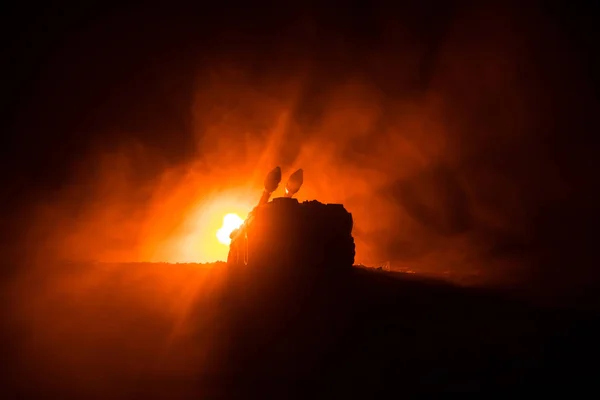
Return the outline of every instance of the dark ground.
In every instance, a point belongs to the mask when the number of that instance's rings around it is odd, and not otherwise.
[[[552,393],[561,388],[569,393],[594,391],[598,329],[593,326],[593,314],[579,315],[576,311],[539,308],[490,290],[462,288],[412,275],[395,274],[359,268],[305,280],[285,275],[276,280],[253,273],[249,279],[236,273],[236,280],[224,280],[224,264],[211,267],[192,264],[99,264],[63,266],[63,274],[50,280],[34,274],[20,284],[36,287],[36,293],[25,294],[16,287],[12,293],[12,354],[16,367],[9,389],[29,398],[210,398],[373,397],[443,393]]]

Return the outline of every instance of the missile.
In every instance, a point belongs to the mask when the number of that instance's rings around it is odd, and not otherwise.
[[[281,181],[281,170],[279,166],[277,166],[272,170],[268,173],[264,181],[264,185],[265,189],[266,192],[271,193],[275,191]]]
[[[299,169],[293,173],[289,178],[286,184],[285,191],[285,197],[293,197],[299,190],[303,183],[303,169]]]
[[[279,165],[272,170],[268,173],[264,181],[264,190],[260,200],[259,205],[267,203],[272,193],[276,190],[279,185],[281,181],[281,170]]]

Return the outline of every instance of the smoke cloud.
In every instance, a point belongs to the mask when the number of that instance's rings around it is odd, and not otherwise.
[[[434,34],[410,40],[420,30],[408,23],[401,28],[381,15],[373,16],[379,34],[376,46],[350,45],[338,37],[325,46],[329,59],[319,47],[298,46],[295,54],[283,38],[267,61],[246,55],[216,55],[196,70],[193,96],[185,107],[191,135],[186,158],[172,162],[161,148],[184,135],[160,131],[159,146],[150,146],[131,132],[123,131],[114,147],[92,145],[91,155],[72,168],[71,182],[52,199],[41,199],[33,217],[36,235],[44,246],[39,255],[79,260],[204,262],[224,259],[227,249],[216,243],[214,235],[225,212],[236,212],[245,217],[258,198],[264,173],[279,164],[288,175],[296,168],[304,168],[307,180],[297,197],[344,204],[354,215],[358,262],[373,266],[389,261],[393,268],[455,274],[512,275],[534,239],[536,227],[531,215],[541,202],[557,202],[566,197],[570,187],[554,162],[544,132],[552,122],[548,113],[557,105],[550,103],[539,86],[550,84],[557,67],[534,76],[545,59],[536,46],[553,35],[542,19],[533,30],[527,13],[520,17],[503,9],[462,9],[431,25]],[[299,19],[306,44],[319,35],[308,19]]]

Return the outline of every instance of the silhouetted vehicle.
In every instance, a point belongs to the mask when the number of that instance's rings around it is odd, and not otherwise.
[[[355,257],[355,243],[352,235],[353,221],[352,215],[340,204],[324,204],[314,200],[301,202],[293,197],[303,184],[303,172],[301,168],[291,175],[285,187],[285,195],[269,201],[272,194],[277,188],[281,179],[281,170],[277,166],[265,178],[265,189],[259,203],[250,214],[242,226],[231,234],[231,244],[227,262],[229,266],[250,268],[259,267],[264,268],[272,266],[283,269],[287,265],[300,265],[304,268],[317,271],[336,268],[351,268]]]

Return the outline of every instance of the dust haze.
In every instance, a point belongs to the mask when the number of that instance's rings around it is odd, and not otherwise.
[[[65,344],[64,338],[101,343],[119,332],[89,323],[89,332],[69,327],[68,321],[93,304],[104,316],[124,302],[159,317],[156,323],[170,333],[177,323],[185,325],[189,304],[207,287],[189,281],[200,273],[183,264],[131,267],[128,274],[109,264],[129,262],[208,263],[226,259],[227,247],[217,242],[215,234],[224,215],[233,211],[244,217],[258,201],[265,173],[278,164],[285,178],[297,168],[304,168],[304,183],[297,198],[344,204],[355,218],[356,263],[374,267],[389,262],[392,268],[442,276],[458,281],[508,283],[538,280],[540,264],[552,259],[553,246],[584,227],[563,211],[569,208],[590,209],[594,199],[587,194],[587,182],[579,178],[585,166],[565,167],[564,160],[571,149],[567,139],[548,139],[568,118],[564,108],[572,99],[554,94],[565,92],[562,77],[568,74],[572,86],[584,85],[576,79],[577,58],[554,63],[552,54],[562,54],[566,46],[548,21],[533,12],[467,8],[448,14],[424,40],[423,28],[406,18],[404,25],[378,14],[372,16],[378,35],[365,43],[353,44],[341,34],[321,43],[319,27],[309,16],[293,22],[297,37],[283,36],[271,49],[255,56],[210,52],[188,80],[194,96],[180,106],[187,121],[180,131],[165,131],[151,143],[125,126],[113,128],[105,143],[101,132],[87,142],[82,156],[71,162],[67,183],[32,202],[22,236],[30,245],[25,266],[16,274],[11,292],[24,331],[49,330],[44,354]],[[135,348],[133,342],[121,351],[142,354],[169,334],[158,333]],[[76,346],[82,352],[59,358],[66,369],[93,355]],[[186,138],[185,158],[175,159],[166,153],[181,136]],[[563,223],[561,232],[551,233],[552,218]],[[92,371],[82,374],[81,386],[97,375]],[[573,267],[569,276],[583,275],[587,267]],[[547,273],[563,275],[562,267],[550,265]],[[37,288],[30,299],[23,295],[32,284]],[[113,299],[102,294],[118,284]]]
[[[46,246],[36,254],[71,260],[122,261],[208,262],[223,260],[227,248],[219,248],[213,233],[228,208],[244,217],[258,199],[264,173],[279,164],[286,174],[303,167],[307,178],[298,198],[342,203],[354,214],[358,264],[377,265],[389,261],[393,267],[413,270],[507,276],[519,272],[509,270],[521,261],[499,261],[501,252],[503,258],[526,255],[494,250],[500,246],[523,249],[529,246],[537,228],[531,214],[538,204],[563,201],[571,189],[553,161],[553,150],[544,141],[554,106],[540,87],[554,84],[558,67],[546,64],[539,44],[553,40],[551,26],[538,17],[535,31],[527,14],[517,16],[504,10],[470,10],[457,11],[441,23],[433,44],[409,38],[418,34],[412,26],[398,27],[378,15],[379,40],[373,48],[353,48],[341,39],[331,39],[330,50],[339,52],[339,60],[354,59],[358,67],[328,71],[319,59],[301,58],[307,50],[289,61],[291,43],[279,42],[274,58],[256,68],[236,65],[236,57],[215,56],[199,68],[192,83],[195,92],[188,111],[191,156],[183,162],[165,163],[159,147],[150,148],[127,132],[109,149],[91,146],[90,155],[73,167],[69,185],[36,205],[33,234]],[[302,20],[307,40],[316,35],[307,22]],[[165,144],[171,141],[172,132],[162,132]]]

